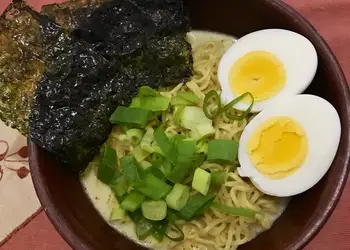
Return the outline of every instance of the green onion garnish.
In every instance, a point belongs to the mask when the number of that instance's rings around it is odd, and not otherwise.
[[[179,92],[177,95],[172,97],[171,101],[171,105],[176,106],[184,105],[186,106],[191,105],[195,105],[199,103],[200,99],[200,98],[196,96],[196,95],[191,92]]]
[[[159,179],[152,174],[147,174],[143,181],[142,185],[136,186],[135,189],[153,200],[160,200],[171,192],[172,188],[170,185]]]
[[[160,148],[165,157],[166,158],[174,165],[176,164],[177,156],[177,152],[176,148],[172,142],[169,139],[162,128],[160,126],[154,133],[154,137],[157,144]]]
[[[239,96],[223,107],[221,106],[221,102],[219,94],[214,90],[211,90],[206,94],[204,99],[203,110],[208,119],[214,119],[223,112],[227,118],[231,120],[236,120],[240,121],[244,119],[251,111],[253,107],[254,103],[254,98],[251,93],[247,92]],[[252,101],[250,105],[247,110],[242,113],[244,114],[238,115],[232,115],[230,112],[234,105],[243,100],[246,96],[250,96]],[[217,108],[214,113],[210,113],[208,109],[209,105],[209,102],[210,98],[214,98]]]
[[[165,233],[165,236],[171,240],[175,242],[180,242],[184,240],[184,234],[182,230],[175,224],[173,223],[169,223],[168,227]]]
[[[176,124],[180,124],[180,118],[186,106],[187,105],[182,105],[178,107],[174,113],[174,120]]]
[[[112,180],[110,184],[110,187],[113,193],[118,197],[122,196],[127,193],[128,187],[129,187],[127,181],[124,176],[119,176],[121,177]]]
[[[97,178],[104,183],[108,185],[116,176],[115,177],[117,162],[117,154],[115,150],[111,147],[107,145],[104,145],[102,149],[102,153],[100,163],[97,172]]]
[[[154,97],[159,96],[160,96],[160,93],[157,91],[147,86],[143,86],[139,88],[139,91],[137,96],[141,97],[148,96]]]
[[[235,216],[241,216],[249,218],[254,219],[256,215],[256,213],[254,210],[246,208],[238,208],[220,204],[213,202],[211,206],[213,208],[221,212]]]
[[[201,194],[197,194],[190,197],[187,203],[183,209],[179,212],[181,217],[187,221],[189,221],[196,217],[200,216],[201,214],[205,212],[205,210],[210,206],[207,204],[211,204],[215,197],[214,193],[209,192],[205,197]],[[205,208],[207,208],[206,209],[202,209]]]
[[[136,234],[139,240],[143,240],[145,239],[152,234],[154,230],[153,226],[151,222],[145,218],[143,218],[137,222],[136,223],[135,228]]]
[[[222,170],[217,170],[219,171],[215,171],[211,172],[211,181],[213,185],[221,186],[222,185],[225,183],[227,176],[226,171]]]
[[[178,158],[176,159],[176,163],[170,174],[167,176],[168,180],[169,180],[174,183],[182,183],[186,178],[191,168],[192,161],[196,152],[196,141],[192,140],[182,140],[182,139],[177,142],[177,146]]]
[[[138,167],[138,164],[134,156],[130,154],[130,155],[125,156],[120,159],[120,164],[125,178],[129,184],[129,185],[134,186],[140,184],[144,176],[144,173],[140,167]]]
[[[145,198],[146,197],[142,194],[134,190],[132,190],[125,198],[121,203],[121,208],[128,211],[133,212],[135,212],[141,205]]]
[[[137,129],[130,129],[126,131],[126,135],[129,140],[130,140],[133,145],[138,145],[141,141],[143,137],[145,132],[143,131],[145,130]]]
[[[164,111],[168,109],[170,101],[170,99],[166,97],[160,96],[153,97],[147,96],[143,97],[140,97],[140,107],[144,109],[150,110],[155,112],[158,111]]]
[[[212,162],[220,164],[229,164],[233,162],[236,159],[238,151],[238,143],[235,142],[231,140],[226,140],[220,139],[222,140],[215,140],[209,141],[208,146],[208,152],[207,161]]]
[[[110,122],[113,124],[127,125],[144,128],[152,114],[152,111],[141,108],[133,108],[121,106],[120,107],[119,105],[110,118]]]
[[[203,104],[203,110],[207,118],[211,119],[212,120],[216,118],[220,113],[221,107],[221,100],[219,94],[214,90],[210,90],[205,96]],[[209,102],[211,98],[215,98],[214,99],[216,103],[217,109],[212,113],[209,112],[208,108],[210,104]]]
[[[251,93],[247,92],[246,92],[233,100],[229,103],[223,107],[221,112],[223,112],[228,119],[232,120],[236,120],[240,121],[247,117],[247,116],[251,111],[253,107],[254,103],[254,98]],[[247,110],[244,111],[243,114],[239,115],[234,115],[230,114],[230,109],[232,109],[235,104],[236,104],[245,98],[246,96],[250,96],[251,100],[251,103]]]

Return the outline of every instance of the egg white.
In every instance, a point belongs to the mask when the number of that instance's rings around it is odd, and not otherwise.
[[[237,60],[249,52],[258,51],[262,51],[269,52],[276,56],[283,64],[286,72],[286,82],[284,88],[274,96],[266,100],[255,103],[252,112],[258,112],[262,110],[267,106],[286,97],[302,93],[310,84],[315,76],[318,65],[318,59],[316,50],[312,43],[305,37],[297,33],[291,31],[279,29],[268,29],[251,33],[239,39],[229,48],[220,61],[218,69],[218,78],[222,88],[222,102],[226,104],[237,97],[232,91],[229,82],[229,73],[232,66]],[[234,108],[245,111],[250,104],[240,102]]]
[[[285,197],[295,195],[303,192],[309,189],[313,186],[325,175],[332,163],[337,151],[339,144],[341,132],[341,125],[339,115],[333,106],[327,101],[317,96],[309,95],[299,95],[287,98],[281,101],[276,106],[271,106],[260,113],[247,125],[242,134],[240,141],[238,157],[241,166],[238,170],[239,174],[244,177],[249,177],[258,189],[267,194],[280,197]],[[276,180],[269,179],[261,174],[253,165],[246,150],[249,139],[260,124],[269,119],[277,116],[288,116],[298,121],[305,131],[308,143],[308,152],[305,160],[301,167],[292,174],[284,178]]]

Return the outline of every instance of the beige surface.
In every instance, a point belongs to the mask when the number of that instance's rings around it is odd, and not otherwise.
[[[30,175],[28,175],[22,179],[18,176],[16,171],[10,170],[9,168],[17,169],[23,167],[29,168],[27,160],[19,156],[16,152],[26,145],[26,138],[21,135],[16,131],[7,127],[0,121],[0,155],[8,150],[5,158],[0,161],[1,168],[3,171],[3,175],[0,181],[0,242],[6,238],[10,233],[24,222],[36,212],[41,207],[35,193]],[[7,146],[5,142],[9,143],[7,148]],[[14,152],[15,154],[11,156]]]

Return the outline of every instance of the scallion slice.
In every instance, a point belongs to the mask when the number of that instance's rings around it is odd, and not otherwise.
[[[135,187],[135,191],[136,190],[145,195],[153,200],[160,200],[171,192],[172,188],[170,185],[154,176],[153,174],[147,174],[143,180],[143,185],[142,185]]]
[[[153,97],[160,96],[160,93],[159,92],[155,90],[150,87],[147,86],[143,86],[139,88],[138,95],[140,97],[149,96]]]
[[[220,113],[221,107],[221,100],[219,94],[214,90],[210,90],[205,96],[203,104],[203,110],[207,118],[208,118],[212,120],[216,118]],[[214,99],[217,107],[215,111],[216,112],[210,113],[209,108],[208,110],[210,104],[209,102],[211,98],[215,98]]]
[[[128,184],[127,181],[124,176],[120,176],[120,177],[115,179],[111,181],[110,186],[110,187],[112,191],[115,195],[115,196],[120,197],[127,193],[128,188]]]
[[[247,92],[246,92],[233,100],[229,103],[223,107],[220,113],[223,112],[228,119],[232,120],[236,120],[240,121],[247,117],[248,115],[251,111],[253,107],[254,103],[254,98],[251,93]],[[251,103],[247,110],[246,110],[240,115],[234,115],[230,113],[230,111],[234,106],[234,105],[243,100],[243,99],[248,96],[251,98]]]
[[[123,157],[120,159],[120,164],[123,171],[124,176],[127,181],[131,186],[135,186],[139,184],[142,182],[144,175],[144,173],[140,167],[138,167],[138,164],[134,156],[132,155],[128,155]]]
[[[181,183],[185,180],[188,175],[191,168],[192,161],[196,152],[196,141],[192,140],[181,140],[177,142],[177,147],[178,157],[175,165],[171,172],[167,177],[171,182],[176,183]]]
[[[144,109],[150,110],[154,112],[159,111],[163,111],[167,110],[169,106],[170,100],[169,98],[161,96],[152,97],[148,96],[144,96],[146,97],[140,97],[140,107],[142,107]]]
[[[231,163],[236,159],[238,151],[238,143],[235,142],[231,140],[226,140],[220,139],[222,140],[215,140],[209,141],[208,146],[208,154],[207,161],[212,162],[220,164],[229,164]]]
[[[168,227],[165,233],[165,236],[171,240],[175,242],[180,242],[184,240],[184,234],[182,230],[174,223],[169,223]]]
[[[115,150],[111,147],[105,144],[102,148],[102,153],[100,163],[97,172],[97,178],[104,183],[108,185],[109,185],[111,181],[115,178],[115,175],[117,163],[117,154]]]
[[[128,125],[143,128],[147,123],[152,114],[152,111],[141,108],[133,108],[121,106],[120,107],[119,105],[110,118],[110,122],[113,124]]]
[[[206,211],[202,207],[209,208],[208,203],[210,203],[211,204],[215,197],[214,193],[209,192],[205,197],[201,194],[197,194],[190,197],[187,203],[183,209],[179,212],[181,217],[187,221],[189,221],[196,217],[200,216],[200,215]]]
[[[176,96],[172,97],[171,101],[171,105],[176,106],[184,105],[186,106],[191,105],[195,105],[199,103],[200,99],[196,95],[191,92],[179,92]]]
[[[211,172],[211,181],[213,185],[215,185],[219,186],[224,184],[226,180],[227,176],[226,171],[222,170],[217,170],[219,171],[215,171]]]
[[[154,232],[154,230],[153,226],[151,222],[145,218],[142,218],[142,219],[137,222],[136,221],[135,227],[135,231],[137,236],[139,240],[143,240],[147,238],[149,236]]]
[[[130,140],[133,145],[138,145],[141,141],[144,135],[144,131],[143,130],[134,128],[135,129],[130,129],[126,131],[126,135],[129,140]]]
[[[174,165],[176,164],[177,156],[177,152],[176,148],[172,142],[169,139],[162,128],[160,126],[154,133],[154,137],[157,144],[159,146],[165,157],[166,158]]]
[[[213,208],[221,212],[235,216],[241,216],[249,218],[254,219],[256,215],[256,213],[254,210],[246,208],[241,208],[233,207],[221,204],[219,204],[215,202],[213,202],[211,206]]]

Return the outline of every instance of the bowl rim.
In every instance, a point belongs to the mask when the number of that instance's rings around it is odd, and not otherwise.
[[[45,182],[40,173],[40,168],[35,157],[39,147],[28,139],[29,156],[35,156],[29,158],[31,174],[35,190],[43,209],[47,215],[50,221],[61,236],[74,249],[91,249],[75,235],[74,230],[66,225],[66,219],[61,217],[59,211],[51,202],[51,196],[48,189],[45,186]],[[326,52],[325,56],[328,61],[331,62],[329,66],[335,77],[339,83],[342,90],[342,103],[344,103],[346,111],[344,122],[350,126],[350,91],[345,76],[339,63],[331,49],[325,40],[316,30],[312,25],[303,15],[283,1],[279,0],[260,0],[266,5],[288,17],[302,26],[310,36],[316,37],[321,50]],[[346,154],[342,157],[344,161],[342,169],[339,174],[339,180],[336,185],[334,193],[326,208],[318,217],[315,223],[304,229],[306,233],[297,238],[293,249],[302,249],[313,239],[326,223],[331,215],[340,199],[343,190],[347,182],[350,168],[350,134],[348,126],[345,131],[343,129],[342,134],[346,133],[347,138],[344,148],[346,148]]]

